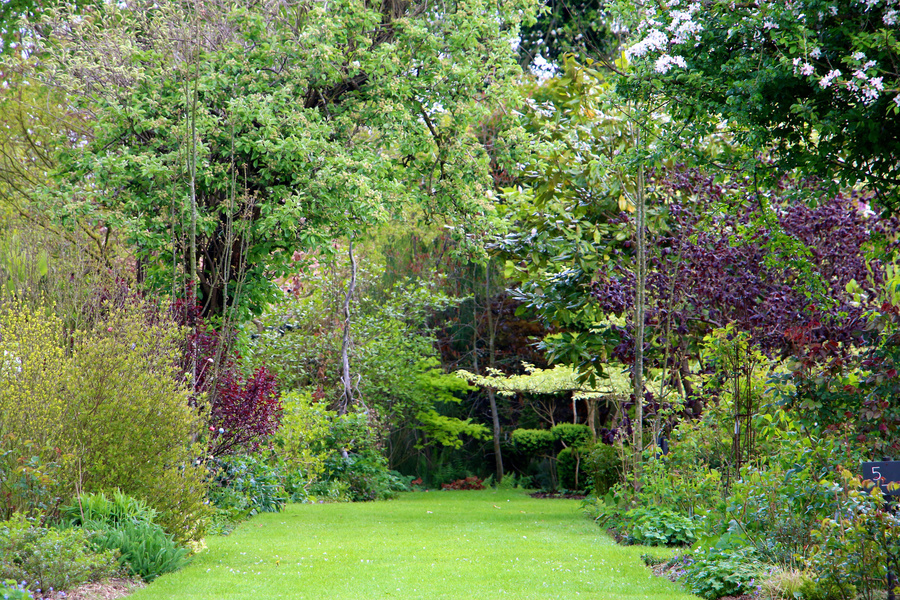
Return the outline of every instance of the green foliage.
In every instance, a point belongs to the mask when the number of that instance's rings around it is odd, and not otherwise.
[[[587,477],[586,466],[586,461],[590,451],[588,447],[567,447],[560,451],[556,458],[557,466],[557,474],[560,486],[565,489],[574,490],[582,490],[587,488],[590,482]]]
[[[521,22],[532,20],[536,7],[531,1],[508,1],[486,9],[462,2],[435,7],[423,2],[398,11],[355,0],[326,5],[304,3],[294,12],[270,5],[224,5],[211,0],[202,6],[140,2],[123,5],[100,3],[90,19],[77,19],[64,6],[45,12],[40,35],[29,39],[42,58],[43,76],[70,94],[70,102],[93,115],[93,134],[86,145],[67,144],[56,173],[64,216],[87,213],[122,230],[144,262],[149,285],[169,291],[175,263],[190,273],[187,247],[192,189],[196,192],[199,289],[209,312],[222,315],[228,306],[259,311],[275,294],[274,280],[289,270],[294,249],[314,247],[382,221],[412,201],[428,209],[472,215],[483,209],[485,192],[491,188],[490,157],[480,133],[499,105],[516,105],[517,92],[513,85],[520,72],[512,46]],[[510,136],[491,136],[494,155],[510,154]],[[194,40],[189,50],[174,48],[175,40]],[[193,27],[214,33],[192,36]],[[226,297],[242,285],[239,299]]]
[[[103,522],[114,525],[130,521],[140,521],[153,522],[159,517],[158,512],[149,506],[145,501],[134,498],[117,490],[108,498],[105,493],[91,493],[79,495],[71,505],[64,506],[60,510],[60,520],[68,526],[73,527],[81,526],[86,522]]]
[[[584,458],[584,471],[593,483],[592,492],[598,496],[605,496],[621,479],[620,475],[622,466],[618,452],[614,446],[601,443],[597,443]]]
[[[395,471],[389,471],[385,457],[376,451],[367,451],[363,453],[354,453],[345,455],[335,454],[326,459],[323,481],[326,491],[330,482],[338,482],[343,485],[343,490],[349,500],[354,502],[361,501],[383,500],[395,497],[398,492],[409,491],[409,481],[412,477],[405,478]]]
[[[577,448],[585,446],[592,442],[592,433],[590,427],[584,424],[562,423],[555,426],[550,430],[555,440],[559,441],[565,448]]]
[[[353,343],[350,358],[359,394],[368,406],[377,410],[378,417],[371,422],[382,441],[396,435],[419,432],[418,445],[446,445],[461,447],[465,437],[485,439],[489,432],[483,425],[448,415],[446,408],[458,404],[462,395],[471,389],[464,381],[443,371],[435,354],[433,336],[425,323],[430,315],[451,305],[452,301],[428,283],[405,280],[386,289],[379,289],[376,273],[361,268],[357,284],[361,298],[352,305],[351,336]],[[315,390],[315,399],[334,405],[342,392],[338,385],[340,374],[342,307],[333,300],[342,293],[346,282],[342,273],[330,274],[322,268],[295,278],[293,285],[307,292],[288,298],[274,306],[260,319],[264,329],[251,343],[250,350],[256,362],[271,367],[283,387],[296,390]]]
[[[85,492],[117,489],[144,500],[160,513],[160,523],[181,541],[201,536],[206,511],[204,473],[194,460],[202,451],[189,443],[200,427],[198,416],[188,405],[189,392],[175,367],[181,330],[149,306],[129,303],[118,309],[108,309],[89,331],[76,331],[68,341],[59,338],[64,326],[53,314],[12,306],[0,315],[0,354],[7,358],[0,366],[0,429],[16,436],[5,440],[5,448],[14,450],[22,456],[29,440],[40,447],[59,449],[62,455],[71,455],[54,474],[60,497],[72,497],[78,484]],[[17,440],[18,447],[10,446],[10,440]]]
[[[870,489],[857,477],[845,470],[841,475],[837,510],[822,518],[812,533],[813,544],[805,565],[813,572],[816,584],[815,588],[821,595],[848,600],[859,598],[870,600],[880,596],[880,591],[886,588],[888,565],[895,569],[900,562],[900,518],[883,506],[884,499],[879,488]]]
[[[257,455],[234,455],[222,457],[211,464],[211,469],[215,469],[209,493],[210,501],[218,508],[243,517],[253,516],[261,512],[280,512],[288,498],[283,482],[281,469],[263,456]]]
[[[4,600],[33,600],[33,597],[28,590],[13,580],[8,580],[4,581],[0,581],[0,597]]]
[[[512,432],[511,437],[514,445],[519,452],[526,456],[545,456],[551,453],[556,439],[550,430],[538,429],[517,429]]]
[[[84,582],[110,576],[116,572],[116,553],[111,551],[95,552],[91,546],[91,537],[88,531],[79,529],[55,529],[42,527],[26,519],[24,515],[18,513],[10,520],[0,522],[0,580],[11,579],[26,583],[31,591],[68,590]]]
[[[72,458],[52,448],[41,449],[28,439],[20,443],[12,433],[0,438],[0,520],[10,519],[16,513],[22,513],[32,517],[53,518],[62,499],[62,489],[60,471],[64,471],[64,464]]]
[[[692,544],[696,541],[699,527],[696,521],[665,508],[656,506],[634,508],[625,513],[625,517],[628,521],[627,528],[629,539],[635,543],[653,546],[683,546]]]
[[[83,529],[94,532],[91,542],[96,548],[112,552],[119,551],[119,562],[130,575],[138,576],[149,583],[164,573],[176,571],[188,563],[189,550],[178,545],[170,535],[165,533],[162,527],[145,519],[129,518],[123,521],[115,522],[100,520],[85,520],[82,525]]]
[[[463,435],[480,440],[489,439],[491,435],[490,430],[487,426],[476,423],[472,423],[470,419],[463,420],[439,414],[436,410],[417,413],[419,427],[426,436],[429,441],[458,449],[463,446]]]
[[[758,430],[767,447],[772,449],[767,462],[759,467],[748,467],[742,470],[741,479],[734,483],[728,501],[726,514],[732,530],[741,533],[761,558],[785,567],[797,567],[813,545],[813,533],[821,520],[834,514],[839,507],[838,487],[833,476],[836,465],[855,463],[854,457],[847,455],[845,441],[832,436],[818,437],[803,431],[782,412],[777,411],[770,425],[766,416],[758,420]]]
[[[117,553],[120,565],[130,574],[150,582],[161,574],[179,569],[187,563],[188,550],[180,546],[154,521],[159,514],[145,502],[116,490],[110,498],[102,493],[80,495],[73,504],[65,507],[61,511],[62,520],[69,526],[93,532],[90,538],[91,544],[98,550]]]
[[[764,567],[749,549],[736,549],[728,547],[720,549],[714,547],[707,549],[699,548],[694,550],[685,561],[684,574],[681,580],[688,591],[708,600],[714,600],[726,596],[737,596],[754,593],[757,589],[756,583],[760,578]]]
[[[899,207],[894,169],[900,150],[898,132],[897,72],[895,66],[900,49],[895,6],[889,2],[840,2],[826,5],[816,0],[734,6],[724,3],[705,4],[684,21],[673,11],[658,11],[634,29],[641,37],[682,27],[685,33],[673,34],[671,42],[627,54],[636,62],[632,80],[665,94],[674,122],[696,128],[698,138],[728,123],[736,138],[753,151],[753,161],[761,150],[771,149],[778,166],[759,170],[761,175],[782,173],[793,168],[851,186],[863,181],[877,192],[878,203],[893,211]],[[685,67],[656,68],[661,55],[683,58]],[[622,2],[624,10],[634,10],[634,4]],[[691,134],[680,128],[682,140]]]
[[[274,446],[277,450],[279,460],[283,461],[283,470],[286,490],[289,494],[291,501],[302,501],[306,498],[309,485],[324,473],[324,462],[327,456],[327,452],[324,447],[324,441],[330,434],[331,421],[338,415],[333,411],[328,411],[323,403],[313,402],[310,394],[290,393],[283,396],[284,408],[281,424],[274,437]]]
[[[634,491],[633,474],[628,473],[628,481],[615,487],[615,496],[621,505],[635,503],[641,506],[664,506],[683,515],[691,517],[708,515],[721,508],[723,489],[721,474],[702,463],[672,460],[667,455],[653,456],[652,448],[647,453],[641,472],[639,491]]]

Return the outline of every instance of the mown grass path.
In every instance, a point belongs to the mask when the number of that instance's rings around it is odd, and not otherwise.
[[[228,536],[208,539],[209,548],[182,571],[167,575],[132,596],[132,600],[243,600],[256,599],[375,600],[397,598],[409,600],[542,599],[560,598],[682,600],[693,598],[668,581],[652,577],[639,558],[646,548],[618,546],[580,513],[577,500],[534,500],[520,490],[487,492],[435,492],[406,494],[390,502],[347,504],[291,505],[282,513],[257,516]]]

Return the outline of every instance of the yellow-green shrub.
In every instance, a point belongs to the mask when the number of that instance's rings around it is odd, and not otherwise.
[[[336,416],[335,411],[330,411],[322,404],[313,402],[309,393],[295,393],[283,395],[284,408],[281,425],[275,436],[275,443],[279,454],[288,469],[300,473],[306,483],[304,487],[308,488],[309,483],[315,481],[324,471],[325,460],[329,451],[322,441],[330,435],[332,421]]]
[[[79,331],[64,341],[61,323],[54,315],[15,307],[0,316],[0,355],[6,358],[2,369],[3,389],[0,393],[0,428],[60,449],[74,457],[67,471],[59,473],[63,483],[74,493],[77,482],[85,492],[119,489],[145,501],[161,513],[159,522],[180,541],[201,535],[205,515],[203,470],[194,463],[203,450],[191,444],[201,425],[198,416],[188,405],[188,392],[174,366],[182,333],[176,325],[144,305],[132,304],[105,314],[91,331]]]
[[[29,440],[39,447],[47,447],[51,440],[58,440],[65,432],[65,398],[61,393],[61,379],[66,367],[66,358],[60,339],[62,332],[62,322],[49,310],[31,310],[14,305],[0,316],[0,433],[13,433],[21,440]]]

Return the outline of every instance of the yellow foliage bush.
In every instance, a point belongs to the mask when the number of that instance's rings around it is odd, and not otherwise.
[[[203,449],[193,443],[202,424],[188,403],[189,392],[175,368],[181,331],[174,323],[145,306],[134,304],[107,313],[92,330],[64,337],[61,321],[51,313],[14,306],[0,316],[0,430],[59,449],[75,458],[59,476],[68,493],[119,490],[146,501],[161,513],[160,524],[182,541],[201,536],[206,513],[204,469],[195,463]]]

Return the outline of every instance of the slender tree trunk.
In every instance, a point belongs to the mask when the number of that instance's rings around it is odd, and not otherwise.
[[[645,310],[646,272],[646,240],[645,235],[646,221],[644,187],[644,175],[642,163],[639,162],[638,167],[635,198],[636,210],[636,262],[635,319],[635,336],[634,343],[635,355],[633,371],[634,381],[635,414],[634,429],[634,454],[635,486],[639,490],[643,449],[643,400],[644,392],[643,369],[643,357]],[[634,125],[635,147],[639,149],[641,145],[639,129]]]
[[[343,306],[344,320],[343,339],[341,357],[343,370],[342,374],[343,392],[342,398],[338,410],[338,414],[346,414],[352,405],[353,399],[353,394],[350,370],[349,357],[349,351],[351,339],[350,334],[350,318],[351,314],[350,309],[351,300],[355,292],[357,273],[357,264],[353,252],[353,239],[351,238],[349,244],[348,252],[351,265],[351,276]]]
[[[493,431],[493,441],[495,457],[496,480],[498,483],[502,480],[504,473],[500,443],[500,437],[501,433],[497,406],[494,389],[488,387],[488,396],[492,415]],[[489,360],[489,366],[494,369],[495,363],[495,326],[492,313],[491,290],[491,266],[489,260],[485,266],[486,272],[485,288],[486,292],[486,306],[488,326]]]

